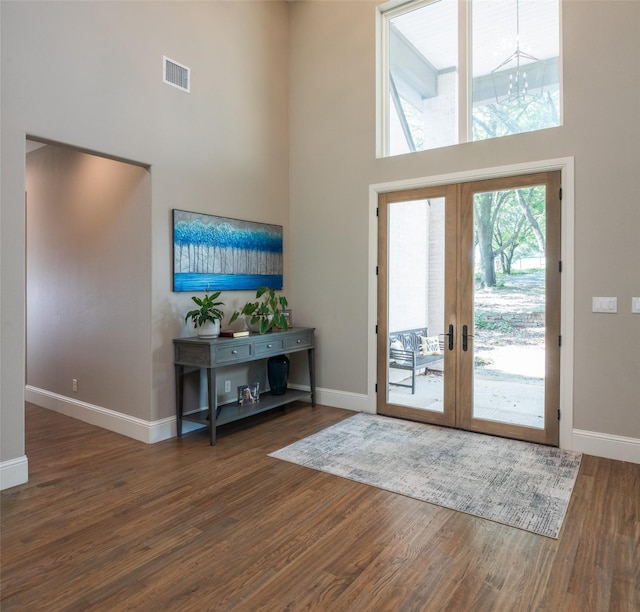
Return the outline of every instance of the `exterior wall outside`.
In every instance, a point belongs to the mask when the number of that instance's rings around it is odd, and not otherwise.
[[[455,144],[457,137],[457,72],[453,71],[437,75],[438,96],[423,99],[421,112],[412,120],[408,118],[410,124],[416,131],[420,122],[419,132],[412,132],[415,146],[418,150],[431,149]],[[395,107],[392,105],[390,112],[389,149],[393,155],[409,153],[410,149],[406,139]]]
[[[393,203],[389,216],[389,254],[390,258],[388,271],[389,319],[389,332],[428,327],[429,335],[443,334],[444,326],[444,199],[433,199]]]
[[[429,248],[428,255],[429,259],[428,310],[428,327],[430,336],[438,335],[445,333],[445,323],[444,318],[445,302],[444,298],[445,288],[445,205],[443,199],[437,198],[429,201],[429,217],[430,221],[428,238]]]
[[[428,148],[445,147],[456,143],[458,138],[457,131],[457,84],[458,74],[456,70],[438,75],[438,96],[430,99],[425,99],[423,105],[425,139],[428,143]]]
[[[389,332],[419,328],[427,325],[429,307],[428,300],[429,272],[428,247],[429,223],[428,206],[424,200],[397,203],[392,206],[389,216],[389,246],[388,287]]]

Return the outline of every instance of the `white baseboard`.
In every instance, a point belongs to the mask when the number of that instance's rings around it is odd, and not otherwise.
[[[316,403],[321,405],[345,409],[357,412],[367,412],[371,413],[369,406],[369,399],[367,395],[321,388],[316,388]]]
[[[571,443],[567,448],[592,455],[617,460],[635,463],[640,463],[640,439],[573,429],[571,437]],[[360,412],[374,413],[376,409],[371,408],[372,404],[367,395],[324,389],[316,389],[316,400],[318,404]]]
[[[108,409],[27,385],[25,389],[25,400],[34,404],[109,430],[146,443],[153,443],[168,439],[176,436],[176,417],[170,417],[151,422],[127,415]]]
[[[170,417],[153,422],[149,422],[108,409],[44,390],[30,386],[25,387],[25,400],[37,405],[132,438],[147,443],[153,443],[175,437],[177,433],[175,416]],[[316,402],[323,405],[341,408],[358,412],[369,412],[367,395],[316,388]],[[291,385],[292,388],[309,390],[308,386]],[[190,430],[189,424],[185,423],[185,433]],[[201,427],[197,425],[193,429]]]
[[[16,486],[26,483],[28,480],[28,460],[26,455],[18,458],[8,460],[0,463],[0,490],[4,490]]]
[[[586,454],[640,464],[640,439],[574,429],[572,449]]]
[[[174,416],[150,422],[33,387],[27,386],[25,390],[26,401],[146,443],[153,443],[168,439],[176,436],[176,422]],[[640,439],[573,429],[571,449],[591,455],[640,464]],[[373,413],[368,395],[316,387],[316,403],[322,405],[360,412]],[[6,461],[0,464],[0,488],[5,488],[26,482],[28,477],[27,457]],[[292,385],[292,387],[306,389],[302,386]]]

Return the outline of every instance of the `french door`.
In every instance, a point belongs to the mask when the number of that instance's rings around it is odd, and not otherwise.
[[[378,336],[377,345],[378,381],[377,412],[381,414],[558,446],[560,337],[560,172],[538,173],[379,194]]]

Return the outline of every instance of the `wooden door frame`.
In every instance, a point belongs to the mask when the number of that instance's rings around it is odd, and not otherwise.
[[[350,409],[374,414],[376,410],[377,378],[377,341],[376,328],[378,321],[377,267],[378,253],[378,221],[377,214],[379,194],[410,189],[418,189],[446,184],[556,170],[561,171],[563,189],[562,208],[562,218],[561,257],[563,264],[561,283],[562,290],[561,319],[562,347],[560,370],[560,407],[562,414],[560,425],[560,448],[573,449],[579,441],[573,429],[573,386],[574,382],[573,367],[574,341],[574,261],[573,257],[575,242],[575,163],[573,157],[563,157],[436,175],[369,184],[369,236],[368,311],[367,390],[365,394],[346,398],[343,406]]]
[[[469,251],[469,262],[461,262],[457,273],[460,279],[458,301],[460,312],[460,325],[467,325],[472,335],[474,326],[473,305],[473,261],[474,195],[478,193],[505,191],[544,185],[546,190],[545,225],[546,258],[545,289],[545,328],[544,429],[539,429],[503,422],[473,418],[473,381],[474,363],[473,336],[470,340],[471,350],[465,353],[459,352],[459,371],[461,375],[461,402],[456,425],[462,429],[552,445],[559,445],[559,420],[558,413],[560,402],[559,385],[560,348],[559,344],[561,296],[560,278],[561,238],[561,209],[560,194],[561,180],[559,170],[529,174],[466,182],[461,185],[461,209],[459,238],[463,240],[462,251]]]
[[[445,199],[448,207],[456,207],[459,197],[459,185],[450,184],[438,186],[381,193],[378,197],[378,253],[388,253],[388,205],[394,203],[441,198]],[[449,426],[455,426],[455,396],[456,374],[455,351],[444,350],[445,368],[453,374],[444,379],[444,409],[442,413],[425,410],[422,414],[425,422]],[[455,300],[457,263],[455,243],[457,209],[446,215],[445,232],[445,300]],[[376,412],[379,412],[380,401],[383,385],[386,393],[388,373],[387,345],[380,342],[377,347],[376,359],[377,367],[378,394],[376,400]],[[388,299],[377,301],[378,338],[389,338],[388,321]],[[420,414],[414,409],[394,404],[393,416],[421,421]],[[388,290],[388,265],[381,265],[378,261],[378,291]],[[451,324],[457,329],[455,312],[450,312],[444,328]]]

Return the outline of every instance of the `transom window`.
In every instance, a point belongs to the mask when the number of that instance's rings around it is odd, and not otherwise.
[[[381,156],[390,156],[553,127],[561,124],[560,39],[560,0],[444,0],[422,1],[391,5],[387,3],[381,7],[382,91],[382,108],[378,142]]]

